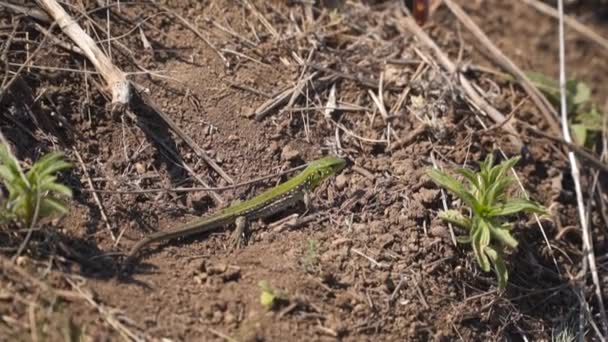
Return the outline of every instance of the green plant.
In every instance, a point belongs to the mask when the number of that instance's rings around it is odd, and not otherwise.
[[[514,178],[508,175],[509,170],[518,162],[519,157],[509,159],[495,166],[493,157],[490,153],[480,165],[480,170],[476,173],[466,168],[460,168],[455,170],[467,180],[468,186],[464,185],[461,181],[437,169],[429,169],[427,173],[435,183],[448,190],[461,199],[465,205],[470,208],[470,215],[466,216],[455,210],[442,211],[438,217],[446,221],[468,230],[468,236],[458,238],[458,242],[471,244],[476,259],[482,270],[488,272],[493,268],[497,276],[499,288],[504,289],[508,280],[508,272],[503,259],[503,247],[506,246],[513,249],[517,248],[518,242],[511,234],[513,224],[510,220],[512,216],[521,212],[532,213],[545,213],[546,209],[542,206],[525,198],[514,198],[509,196],[507,192],[509,188],[514,182]]]
[[[280,292],[272,288],[267,280],[263,280],[259,282],[259,286],[262,290],[260,298],[260,302],[265,309],[270,310],[275,308],[288,301],[286,296]]]
[[[568,80],[566,83],[566,94],[567,110],[571,115],[570,125],[571,133],[575,142],[579,145],[584,146],[592,145],[595,141],[600,132],[604,131],[604,114],[598,111],[595,104],[591,103],[591,90],[586,83],[575,80]],[[543,92],[550,102],[557,108],[560,106],[560,94],[559,83],[555,80],[541,73],[530,72],[526,75],[538,89]]]
[[[29,171],[24,173],[15,157],[11,154],[6,144],[0,143],[0,179],[8,191],[8,198],[0,200],[0,222],[17,221],[29,226],[36,218],[40,219],[58,213],[67,213],[67,208],[61,198],[71,198],[73,192],[66,186],[57,182],[56,172],[69,168],[70,164],[63,160],[62,154],[53,152],[47,154],[33,164]]]

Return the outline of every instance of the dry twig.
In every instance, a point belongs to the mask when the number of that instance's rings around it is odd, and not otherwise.
[[[97,45],[93,39],[82,29],[56,1],[52,0],[37,0],[38,5],[50,14],[64,33],[74,41],[103,77],[112,95],[112,105],[121,107],[126,106],[129,102],[131,97],[130,86],[125,74],[111,62],[111,61]]]
[[[402,22],[409,32],[413,33],[426,45],[430,48],[441,65],[451,74],[457,74],[461,85],[463,86],[465,93],[470,101],[478,108],[489,116],[495,123],[504,123],[502,128],[512,135],[511,139],[511,143],[518,147],[523,146],[522,142],[517,138],[518,134],[511,124],[507,121],[503,114],[490,105],[477,91],[470,81],[464,75],[459,73],[456,66],[431,38],[427,35],[413,19],[408,17],[403,17]]]
[[[608,320],[603,301],[603,297],[595,257],[593,244],[582,192],[579,169],[576,157],[572,151],[568,151],[568,156],[577,199],[579,218],[582,230],[583,250],[583,258],[587,259],[595,289],[595,293],[600,313],[602,330],[603,336],[608,336]],[[561,114],[562,133],[567,143],[572,143],[567,115],[566,84],[565,59],[564,17],[563,8],[563,0],[558,0],[559,24],[559,52],[560,70],[559,75]]]
[[[115,242],[117,241],[110,223],[103,206],[99,197],[96,193],[93,193],[93,197],[100,211],[100,214],[108,230],[113,241]],[[78,151],[74,148],[73,150],[76,156],[88,183],[90,188],[93,190],[95,190],[93,183],[90,177],[83,160]]]
[[[574,18],[570,16],[564,15],[564,21],[566,25],[567,25],[580,34],[608,51],[608,39],[601,36],[588,27],[582,24]],[[520,0],[530,6],[534,8],[538,11],[544,14],[552,17],[559,20],[559,12],[554,8],[544,3],[537,0]]]
[[[462,9],[462,8],[451,0],[443,0],[451,11],[488,50],[495,59],[495,61],[515,77],[522,85],[525,90],[542,113],[545,121],[549,126],[553,133],[558,134],[559,130],[559,126],[556,121],[557,113],[553,107],[544,96],[532,83],[521,69],[514,63],[499,49],[493,43]],[[501,122],[502,120],[496,121]]]

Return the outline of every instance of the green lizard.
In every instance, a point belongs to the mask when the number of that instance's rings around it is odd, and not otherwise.
[[[171,230],[156,232],[144,238],[135,244],[128,255],[128,259],[134,257],[140,249],[151,243],[211,231],[219,227],[235,223],[237,227],[234,235],[238,238],[245,227],[248,221],[271,216],[301,201],[308,207],[308,193],[312,191],[325,179],[343,169],[346,164],[346,160],[336,157],[328,156],[312,162],[300,173],[287,181],[248,200],[229,207],[209,216],[201,218],[185,225]]]

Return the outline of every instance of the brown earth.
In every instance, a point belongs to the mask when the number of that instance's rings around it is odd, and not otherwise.
[[[277,31],[277,37],[244,2],[220,0],[200,2],[167,2],[170,9],[198,27],[229,60],[227,67],[211,48],[167,12],[150,5],[121,3],[120,11],[113,7],[113,35],[133,51],[137,64],[155,73],[145,76],[128,58],[114,50],[116,61],[138,83],[148,88],[148,95],[238,183],[276,173],[326,154],[338,153],[349,159],[350,167],[315,191],[309,214],[321,214],[303,226],[272,225],[279,217],[254,224],[248,244],[237,251],[229,248],[230,230],[153,245],[130,271],[118,276],[123,253],[145,234],[184,223],[272,186],[275,180],[218,193],[223,204],[205,192],[146,194],[99,194],[111,230],[89,191],[88,177],[98,190],[201,186],[184,169],[182,161],[213,186],[228,185],[157,118],[141,117],[139,122],[164,138],[165,149],[127,117],[113,116],[106,110],[107,99],[94,78],[81,73],[33,68],[24,73],[24,89],[31,89],[36,115],[55,115],[37,125],[20,108],[25,101],[15,89],[1,101],[1,127],[21,160],[31,161],[50,148],[65,151],[75,167],[61,179],[76,191],[67,217],[45,223],[16,267],[5,263],[0,278],[0,335],[5,339],[57,339],[78,333],[92,340],[111,340],[128,335],[155,340],[408,340],[549,340],[577,317],[579,301],[569,280],[581,270],[580,234],[563,231],[578,224],[575,198],[564,155],[557,146],[534,136],[522,135],[527,147],[516,170],[530,197],[553,209],[551,218],[542,221],[542,231],[531,217],[521,216],[515,231],[521,247],[506,257],[511,278],[508,290],[499,294],[494,274],[481,272],[468,246],[454,246],[448,227],[436,217],[442,203],[440,191],[424,173],[435,161],[444,167],[471,165],[502,147],[510,156],[519,153],[498,130],[485,131],[450,79],[423,60],[431,54],[400,26],[397,2],[331,2],[315,7],[309,20],[299,2],[252,1],[259,14]],[[491,1],[458,1],[497,45],[522,68],[557,76],[556,22],[518,2]],[[361,108],[331,114],[330,121],[318,107],[326,106],[329,91],[320,82],[304,87],[305,98],[275,110],[259,122],[247,115],[273,95],[297,83],[303,71],[294,57],[344,73],[334,80],[338,100]],[[602,106],[608,90],[607,52],[570,31],[567,36],[569,73],[590,84],[594,100]],[[493,67],[476,41],[442,5],[431,17],[424,28],[454,60]],[[486,92],[493,105],[506,115],[523,100],[514,117],[547,127],[522,90],[497,76],[480,73],[471,76]],[[35,65],[84,69],[82,57],[50,46],[37,57]],[[584,4],[567,9],[604,37],[608,37],[606,19]],[[267,311],[260,303],[260,281],[264,280],[289,300],[285,306]],[[391,118],[382,118],[367,91],[376,91],[380,73],[387,84],[383,96]],[[599,257],[606,254],[606,231],[600,217],[593,216],[595,251]],[[12,256],[23,235],[0,235],[5,261]],[[30,29],[6,11],[1,17],[2,32]],[[53,288],[77,292],[57,293],[18,272],[17,266]],[[23,62],[27,56],[13,47],[8,56],[12,62]],[[219,29],[214,22],[240,35],[239,39]],[[90,19],[105,24],[104,10]],[[141,33],[152,45],[152,50],[142,47]],[[23,129],[3,118],[13,114]],[[387,128],[390,134],[391,149],[385,144]],[[336,74],[318,69],[323,78]],[[405,103],[398,105],[405,88]],[[496,124],[483,117],[487,127]],[[543,240],[543,229],[552,248]]]

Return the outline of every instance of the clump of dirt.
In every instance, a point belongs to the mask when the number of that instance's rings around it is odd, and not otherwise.
[[[143,105],[129,108],[136,116],[109,114],[105,90],[82,57],[46,41],[45,34],[32,27],[33,18],[9,13],[0,14],[0,34],[11,38],[4,45],[9,80],[27,57],[29,43],[41,44],[35,57],[1,98],[1,127],[20,159],[30,163],[47,150],[64,150],[75,166],[60,179],[76,191],[69,214],[37,231],[18,266],[8,262],[23,234],[2,230],[0,242],[6,248],[0,280],[0,321],[6,338],[80,336],[102,339],[306,340],[311,339],[447,340],[548,339],[566,328],[575,327],[581,293],[594,303],[592,289],[572,286],[583,259],[574,192],[562,147],[520,130],[524,150],[517,149],[501,128],[469,103],[457,79],[443,70],[427,47],[405,28],[399,1],[325,2],[314,6],[304,2],[219,1],[147,6],[131,3],[86,9],[90,15],[80,17],[120,66],[177,125],[237,183],[277,173],[330,153],[347,157],[350,166],[314,191],[310,208],[303,214],[299,208],[253,224],[246,247],[230,249],[231,229],[151,245],[125,273],[122,256],[138,239],[157,230],[169,229],[254,195],[291,175],[221,192],[160,192],[118,193],[112,190],[137,190],[230,185],[230,181],[216,172],[157,115],[144,114]],[[532,198],[552,209],[549,219],[518,218],[515,234],[521,246],[506,258],[511,277],[507,291],[499,292],[494,274],[481,272],[468,248],[454,243],[455,231],[436,217],[439,210],[463,205],[431,183],[425,172],[431,166],[474,165],[492,152],[500,159],[501,151],[524,156],[516,168],[523,189]],[[552,20],[520,4],[488,1],[463,3],[465,10],[520,67],[555,74],[556,28]],[[471,68],[470,76],[497,110],[547,130],[547,124],[522,89],[505,78]],[[485,52],[444,7],[438,8],[423,28],[457,63],[486,64]],[[569,32],[569,66],[592,86],[596,100],[606,93],[605,51]],[[261,280],[286,299],[285,305],[270,311],[260,304]],[[591,214],[597,256],[607,253],[601,215]],[[296,225],[288,214],[300,213],[307,221]],[[592,20],[592,27],[602,33],[608,30],[602,22]],[[591,170],[584,169],[585,186],[592,186]],[[183,24],[183,19],[198,28],[199,36]],[[106,41],[107,14],[113,41]],[[91,186],[104,192],[92,195]],[[75,15],[85,9],[69,8]],[[52,34],[65,40],[57,29]]]

